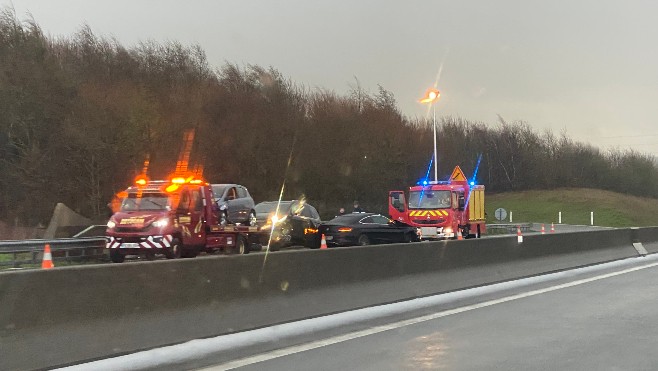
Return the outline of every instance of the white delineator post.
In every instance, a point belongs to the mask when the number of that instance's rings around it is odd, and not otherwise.
[[[510,213],[509,222],[511,223],[513,222],[513,218],[512,211],[510,211]]]
[[[594,224],[594,213],[592,210],[590,216],[590,220],[592,227]]]
[[[558,224],[561,224],[562,222],[562,215],[561,211],[559,211],[558,216]]]

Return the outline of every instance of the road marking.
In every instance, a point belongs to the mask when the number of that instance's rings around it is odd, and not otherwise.
[[[622,270],[545,288],[530,291],[484,302],[444,311],[411,319],[374,327],[367,329],[312,342],[280,349],[214,366],[203,368],[204,371],[219,371],[230,370],[290,355],[327,346],[363,337],[420,323],[444,317],[529,297],[584,284],[633,272],[658,266],[658,262],[637,267]]]

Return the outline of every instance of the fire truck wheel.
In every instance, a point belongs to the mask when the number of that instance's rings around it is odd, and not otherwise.
[[[181,251],[182,253],[180,241],[176,238],[172,240],[171,245],[166,251],[165,255],[167,259],[177,259],[181,257]]]
[[[123,255],[120,251],[114,250],[110,250],[110,260],[114,263],[123,263],[125,259],[125,255]]]
[[[364,246],[366,245],[370,245],[370,240],[367,235],[363,234],[358,238],[358,245]]]

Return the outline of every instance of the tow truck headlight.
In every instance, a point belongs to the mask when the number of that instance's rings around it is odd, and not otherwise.
[[[157,220],[151,224],[155,227],[160,228],[165,227],[168,225],[169,221],[166,217],[162,219]]]
[[[107,223],[107,228],[111,229],[115,228],[116,224],[114,221],[110,220]]]

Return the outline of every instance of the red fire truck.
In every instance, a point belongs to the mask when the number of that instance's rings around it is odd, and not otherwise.
[[[448,181],[433,181],[423,180],[418,185],[410,187],[407,194],[403,191],[389,191],[389,212],[391,219],[400,221],[416,227],[420,238],[424,240],[456,238],[459,231],[464,238],[479,237],[485,232],[484,192],[486,187],[468,181],[460,167],[456,166]]]
[[[143,255],[148,259],[154,259],[156,254],[164,254],[167,258],[194,257],[201,251],[212,252],[220,249],[241,254],[248,254],[251,242],[257,238],[258,227],[242,226],[226,226],[219,223],[219,211],[210,184],[193,176],[186,177],[175,177],[167,181],[150,181],[144,177],[138,177],[134,185],[122,192],[120,209],[112,215],[107,225],[106,238],[111,260],[117,263],[123,262],[126,255]]]

